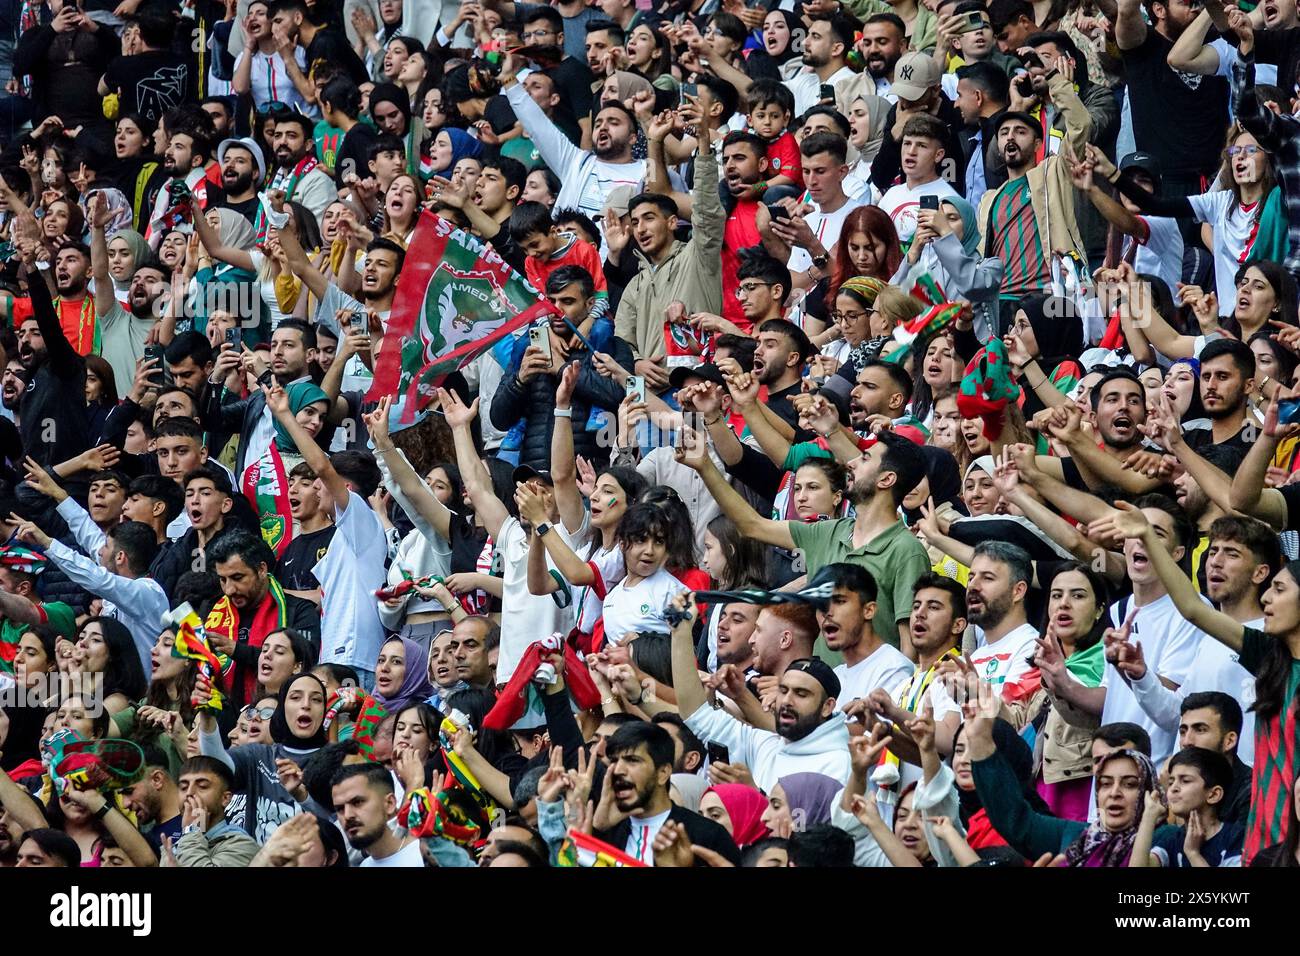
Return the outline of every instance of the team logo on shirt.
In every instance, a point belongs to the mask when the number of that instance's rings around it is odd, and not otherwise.
[[[643,615],[648,615],[650,612],[650,605],[647,603],[643,603],[640,608],[640,613]]]

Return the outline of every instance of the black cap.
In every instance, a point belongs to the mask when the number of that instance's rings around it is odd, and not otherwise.
[[[679,366],[672,369],[670,376],[670,385],[674,388],[681,388],[689,378],[696,377],[725,388],[725,382],[722,374],[714,363],[705,363],[698,366],[692,367]]]
[[[838,698],[841,691],[841,685],[832,668],[818,657],[811,657],[796,660],[789,664],[785,672],[798,671],[813,677],[824,689],[829,698]]]
[[[1150,153],[1141,151],[1136,151],[1124,157],[1119,166],[1120,170],[1137,169],[1148,174],[1158,185],[1162,177],[1162,168],[1158,159]]]
[[[513,480],[516,484],[523,483],[535,478],[540,480],[545,484],[554,487],[554,482],[549,470],[538,470],[527,464],[517,466],[512,475]]]
[[[995,135],[1006,122],[1012,120],[1020,121],[1030,128],[1036,131],[1041,139],[1042,129],[1040,122],[1030,114],[1025,112],[1008,110],[998,117],[993,131]]]

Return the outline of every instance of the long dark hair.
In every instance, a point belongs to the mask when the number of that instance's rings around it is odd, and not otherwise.
[[[426,701],[410,703],[398,710],[394,720],[400,719],[402,715],[413,710],[430,740],[430,751],[424,765],[424,777],[426,785],[430,784],[435,774],[445,771],[445,765],[441,753],[439,734],[444,715]]]
[[[698,567],[698,557],[691,515],[675,490],[667,486],[654,486],[647,490],[639,503],[654,505],[662,513],[667,552],[665,567],[671,572],[676,573]],[[627,520],[626,514],[620,524],[617,536],[621,545],[625,540],[622,532],[623,522]]]
[[[1274,638],[1270,644],[1262,666],[1256,675],[1256,689],[1255,702],[1252,708],[1259,719],[1266,720],[1283,717],[1287,699],[1287,688],[1294,659],[1289,648],[1284,641]],[[1300,585],[1300,559],[1286,562],[1283,568]]]
[[[175,685],[175,700],[171,695],[166,684],[155,677],[150,681],[144,697],[144,704],[164,710],[171,710],[175,705],[184,723],[188,726],[192,726],[195,713],[191,701],[198,674],[197,661],[184,660],[184,669]],[[154,727],[145,728],[141,723],[135,726],[141,733],[132,732],[133,738],[139,740],[151,739],[157,735]]]
[[[78,641],[91,623],[100,625],[108,652],[108,657],[103,672],[103,692],[105,697],[121,692],[129,701],[136,701],[143,697],[148,686],[135,642],[128,628],[116,619],[102,616],[88,618],[76,631]]]
[[[1097,608],[1104,612],[1109,604],[1109,588],[1104,578],[1088,565],[1075,561],[1071,561],[1058,566],[1051,579],[1052,583],[1062,574],[1069,572],[1078,572],[1087,579],[1093,592]],[[1075,644],[1075,652],[1086,650],[1097,644],[1101,639],[1107,627],[1107,616],[1103,612],[1097,619],[1088,633],[1079,637]],[[1045,634],[1049,622],[1047,615],[1050,598],[1051,583],[1049,583],[1047,598],[1044,602],[1044,620],[1039,632]]]
[[[741,534],[734,522],[723,513],[709,521],[707,529],[718,541],[725,558],[727,566],[723,576],[717,580],[719,587],[727,590],[764,584],[767,580],[767,549],[761,542]]]
[[[100,396],[96,403],[110,409],[117,405],[119,398],[114,373],[111,365],[99,355],[92,354],[85,357],[87,371],[92,372],[97,376],[100,382]]]

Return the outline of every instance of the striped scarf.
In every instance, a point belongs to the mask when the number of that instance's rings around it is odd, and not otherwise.
[[[259,649],[268,635],[287,626],[288,618],[285,594],[280,584],[273,576],[268,576],[268,593],[254,612],[247,628],[248,633],[247,646]],[[209,635],[219,635],[238,645],[241,626],[239,609],[224,595],[211,610],[204,626]],[[230,690],[239,705],[249,702],[256,692],[257,677],[255,668],[244,668],[234,662],[232,657],[224,672]]]
[[[320,161],[310,152],[298,162],[285,181],[281,182],[281,178],[278,174],[272,178],[271,188],[284,189],[286,203],[293,200],[296,189],[302,180],[318,166]],[[264,242],[268,235],[269,225],[264,207],[259,206],[258,216],[255,226],[258,244]]]

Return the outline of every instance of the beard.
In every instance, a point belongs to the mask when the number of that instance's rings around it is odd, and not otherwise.
[[[610,144],[604,148],[598,147],[593,145],[593,151],[597,158],[604,161],[613,161],[626,150],[627,143],[614,140],[611,137]]]
[[[800,715],[794,723],[782,729],[778,720],[778,734],[784,739],[790,742],[794,742],[803,739],[808,736],[820,726],[822,721],[818,712],[806,715]]]
[[[872,77],[878,79],[887,78],[894,68],[899,58],[898,56],[891,57],[877,56],[873,56],[868,58],[866,63],[867,69]]]
[[[348,843],[353,849],[360,850],[365,850],[379,840],[383,834],[387,825],[385,823],[371,831],[364,831],[358,832],[355,836],[347,834]]]
[[[803,57],[804,64],[815,69],[827,66],[830,60],[829,55],[817,55],[805,50]]]
[[[968,609],[967,617],[969,622],[985,630],[996,625],[1002,621],[1010,611],[1012,604],[1010,594],[1005,594],[1000,597],[992,600],[984,597],[982,610],[978,612]]]
[[[254,178],[252,173],[241,173],[232,179],[228,179],[223,175],[223,188],[228,195],[240,195],[253,189],[254,185]]]
[[[623,812],[629,812],[648,806],[657,787],[656,780],[652,777],[642,785],[635,788],[633,797],[625,803],[616,798],[615,803],[619,810]]]

